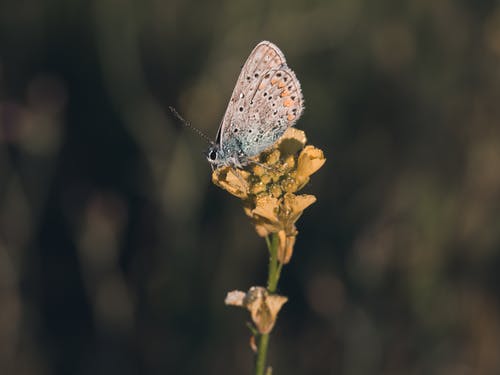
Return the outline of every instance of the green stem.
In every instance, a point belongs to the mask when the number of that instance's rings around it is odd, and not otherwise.
[[[277,257],[279,242],[279,236],[275,233],[270,236],[272,238],[266,237],[266,241],[270,255],[269,260],[269,266],[267,287],[268,293],[275,293],[277,288],[278,283],[282,267],[282,263],[278,261],[278,255]],[[266,361],[268,346],[270,335],[268,334],[263,334],[259,336],[258,348],[256,362],[255,375],[265,375]]]
[[[276,233],[273,233],[270,240],[268,236],[266,239],[266,243],[267,243],[270,256],[269,261],[268,282],[267,288],[269,293],[276,293],[277,286],[279,279],[282,265],[278,261],[277,252],[278,254],[279,238]]]
[[[264,375],[265,373],[266,362],[267,352],[269,340],[269,334],[264,334],[260,336],[258,344],[258,350],[257,354],[256,363],[255,375]]]

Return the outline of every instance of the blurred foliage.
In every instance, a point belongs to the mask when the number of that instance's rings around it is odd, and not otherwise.
[[[297,126],[307,131],[310,142],[325,151],[328,162],[308,188],[319,200],[301,220],[294,258],[283,274],[280,292],[289,297],[273,336],[270,357],[277,374],[500,374],[500,172],[500,6],[497,1],[359,0],[273,1],[97,1],[28,0],[0,2],[0,374],[248,374],[252,363],[244,317],[222,304],[227,291],[265,283],[265,243],[254,233],[237,201],[210,184],[210,170],[201,153],[207,146],[168,115],[168,105],[173,105],[195,125],[214,136],[241,66],[256,42],[267,38],[281,47],[302,83],[307,109]]]

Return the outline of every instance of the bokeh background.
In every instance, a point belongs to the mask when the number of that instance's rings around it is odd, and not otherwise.
[[[252,374],[246,311],[223,306],[226,291],[265,284],[267,258],[265,245],[245,217],[239,201],[210,183],[210,168],[202,154],[207,144],[172,118],[167,105],[174,105],[189,121],[214,137],[240,68],[255,44],[266,38],[281,47],[302,84],[307,108],[297,127],[305,130],[311,143],[325,151],[328,161],[305,190],[319,199],[298,222],[299,235],[292,261],[284,270],[279,291],[290,298],[281,313],[271,341],[270,361],[277,374],[500,374],[500,6],[497,1],[290,0],[286,1],[100,0],[27,0],[0,2],[0,373],[21,375],[76,374]]]

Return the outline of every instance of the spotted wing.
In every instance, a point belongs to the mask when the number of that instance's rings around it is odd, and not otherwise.
[[[250,109],[243,120],[243,124],[251,124],[245,128],[246,134],[240,138],[242,152],[244,156],[249,157],[257,155],[274,144],[283,134],[288,128],[294,125],[303,112],[303,99],[299,82],[292,70],[285,65],[280,69],[275,69],[265,73],[256,90],[252,93],[249,103]]]
[[[230,144],[233,149],[235,144],[241,145],[240,151],[246,156],[252,156],[257,154],[274,143],[288,127],[292,126],[302,113],[303,107],[303,101],[299,82],[293,72],[286,64],[285,57],[278,47],[271,42],[263,41],[258,44],[251,53],[244,65],[236,84],[218,133],[216,141],[223,149],[225,144]]]

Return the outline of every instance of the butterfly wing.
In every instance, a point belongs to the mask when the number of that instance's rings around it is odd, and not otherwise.
[[[303,110],[303,101],[300,84],[292,70],[286,64],[285,57],[278,47],[271,42],[263,41],[258,44],[250,54],[241,71],[217,135],[216,143],[222,148],[229,147],[225,154],[230,154],[239,151],[247,158],[256,155],[273,144],[284,132],[288,127],[292,126],[300,116]]]

